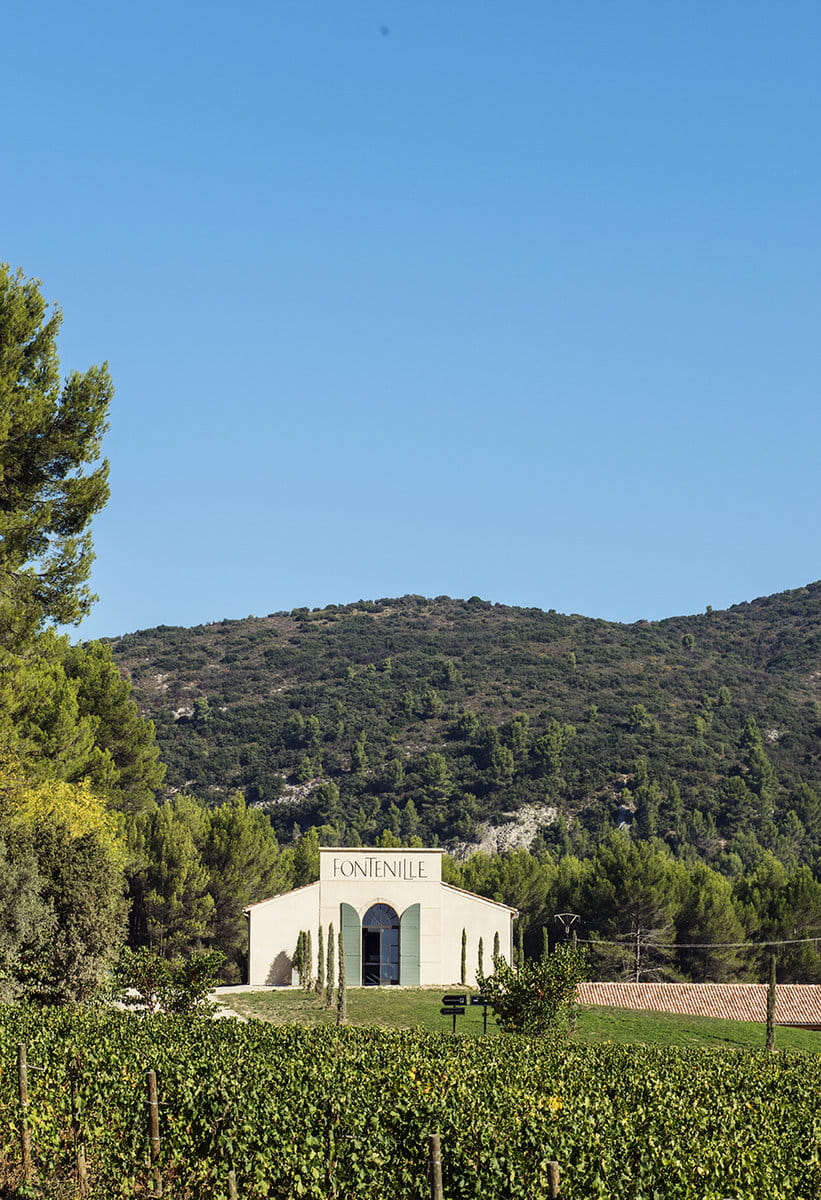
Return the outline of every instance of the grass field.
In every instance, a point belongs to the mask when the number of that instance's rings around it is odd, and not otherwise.
[[[764,1026],[756,1023],[607,1008],[580,1008],[576,1040],[589,1043],[606,1042],[657,1045],[722,1047],[761,1049],[764,1043]],[[348,991],[348,1024],[386,1028],[418,1028],[449,1033],[452,1019],[439,1014],[443,989],[392,989],[364,988]],[[228,993],[220,997],[221,1002],[240,1015],[277,1024],[321,1025],[335,1023],[335,1010],[326,1008],[320,999],[297,989]],[[821,1032],[776,1028],[776,1048],[821,1053]],[[462,1035],[477,1036],[483,1032],[481,1007],[468,1008],[457,1020],[457,1032]],[[497,1034],[492,1014],[488,1012],[488,1033]]]

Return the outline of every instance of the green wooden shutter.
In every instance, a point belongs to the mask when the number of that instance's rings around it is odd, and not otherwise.
[[[345,955],[345,973],[347,986],[361,986],[362,982],[361,952],[362,936],[359,918],[355,909],[350,905],[343,902],[340,906],[340,927],[342,932]]]
[[[419,986],[420,978],[420,904],[416,903],[405,910],[400,919],[400,984],[410,986]]]

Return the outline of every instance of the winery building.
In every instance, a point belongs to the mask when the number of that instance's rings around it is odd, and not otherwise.
[[[473,983],[478,968],[481,939],[485,972],[490,970],[496,936],[501,954],[511,961],[512,922],[517,910],[444,883],[441,877],[442,849],[321,848],[319,881],[250,906],[244,910],[249,920],[249,984],[253,986],[286,986],[296,981],[292,964],[300,931],[309,931],[315,955],[321,926],[326,947],[331,925],[335,936],[342,930],[347,986],[392,985],[420,986],[449,986],[460,982],[463,932],[466,940],[466,982]]]

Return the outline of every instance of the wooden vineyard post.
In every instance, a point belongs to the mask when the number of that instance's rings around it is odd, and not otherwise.
[[[159,1165],[160,1147],[158,1103],[156,1074],[154,1070],[148,1070],[146,1074],[147,1085],[150,1158],[151,1173],[155,1197],[162,1197],[162,1178]]]
[[[429,1174],[431,1193],[431,1200],[443,1200],[442,1166],[441,1161],[441,1138],[439,1133],[429,1134]]]
[[[560,1175],[559,1166],[556,1161],[550,1160],[547,1164],[548,1188],[547,1194],[550,1200],[558,1200],[560,1193]]]
[[[23,1177],[24,1183],[30,1183],[32,1179],[31,1138],[28,1120],[28,1078],[26,1044],[18,1044],[17,1053],[18,1092],[20,1112],[20,1133]]]
[[[77,1088],[78,1063],[69,1064],[70,1096],[72,1134],[75,1150],[78,1196],[83,1197],[88,1195],[89,1189],[84,1137],[79,1120],[79,1110]]]
[[[228,1172],[228,1184],[229,1200],[238,1200],[238,1192],[235,1169],[231,1168]]]

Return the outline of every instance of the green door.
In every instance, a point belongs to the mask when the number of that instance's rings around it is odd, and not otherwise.
[[[399,978],[400,984],[408,986],[418,986],[420,982],[420,904],[416,903],[405,910],[400,919],[400,973]]]
[[[361,986],[361,931],[359,918],[355,909],[350,904],[341,903],[340,923],[345,954],[345,977],[347,986]]]

